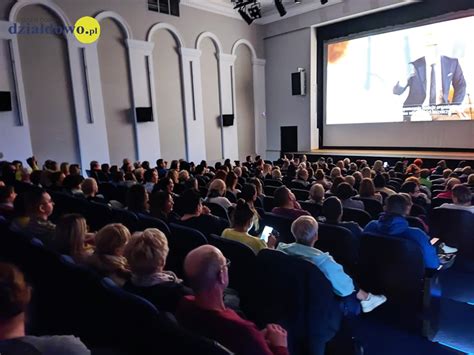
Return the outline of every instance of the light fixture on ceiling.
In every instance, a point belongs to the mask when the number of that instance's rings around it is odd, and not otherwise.
[[[287,12],[282,2],[282,0],[274,0],[275,5],[281,17],[285,16]]]
[[[257,0],[232,0],[232,3],[234,3],[234,9],[238,9],[238,12],[247,24],[250,25],[254,20],[262,17],[261,12],[261,3]]]

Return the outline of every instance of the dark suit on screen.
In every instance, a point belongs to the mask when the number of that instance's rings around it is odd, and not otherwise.
[[[441,71],[442,97],[442,104],[450,104],[448,101],[449,91],[451,83],[454,89],[454,96],[451,104],[462,104],[466,94],[466,82],[460,65],[458,59],[445,56],[440,56]],[[401,86],[398,82],[393,89],[393,93],[397,95],[403,94],[408,87],[410,88],[408,96],[404,103],[404,107],[422,106],[425,101],[427,93],[429,96],[429,87],[427,90],[427,77],[426,61],[425,57],[422,57],[410,63],[414,66],[415,72],[409,79],[406,86]]]

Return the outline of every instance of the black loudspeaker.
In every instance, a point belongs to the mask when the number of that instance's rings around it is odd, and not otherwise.
[[[137,122],[148,122],[153,121],[153,115],[152,108],[150,107],[137,107],[136,110],[136,116]]]
[[[234,114],[226,114],[222,115],[222,125],[225,127],[229,126],[233,126],[234,122]]]
[[[0,91],[0,111],[12,111],[11,93],[7,91],[6,92]]]
[[[297,130],[297,126],[289,126],[287,127],[280,127],[281,129],[281,152],[297,152],[298,150],[298,140],[297,136],[298,132]]]
[[[291,74],[292,94],[296,96],[297,95],[302,96],[306,95],[306,75],[304,69],[299,69],[299,71]]]

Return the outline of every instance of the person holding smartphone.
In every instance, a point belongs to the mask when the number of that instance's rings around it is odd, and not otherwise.
[[[266,233],[267,241],[253,236],[248,233],[253,228],[254,212],[250,206],[243,199],[239,199],[232,214],[232,228],[228,228],[223,231],[222,236],[224,238],[236,241],[248,245],[256,254],[261,250],[267,248],[275,248],[276,242],[275,235]]]

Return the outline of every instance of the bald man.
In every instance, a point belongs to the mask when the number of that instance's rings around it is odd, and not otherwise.
[[[196,296],[186,296],[179,306],[176,315],[180,324],[189,329],[201,335],[215,340],[236,354],[257,355],[287,355],[287,332],[277,324],[269,324],[262,332],[252,323],[241,318],[232,310],[226,308],[223,301],[224,290],[229,284],[228,269],[230,264],[218,249],[210,245],[204,245],[190,252],[187,256],[184,263],[184,271]]]

